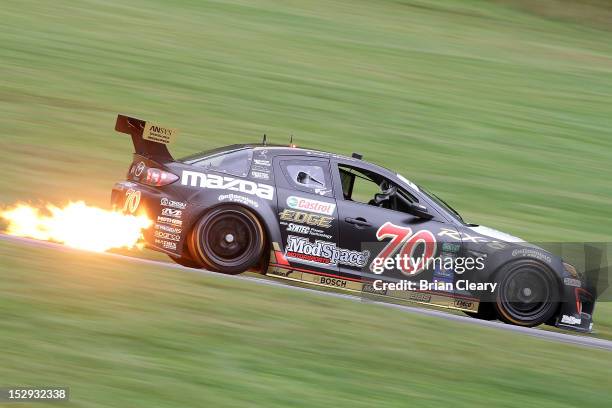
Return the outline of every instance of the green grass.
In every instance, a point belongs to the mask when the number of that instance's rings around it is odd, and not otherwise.
[[[99,255],[75,252],[67,253],[0,241],[0,255],[3,259],[0,331],[2,350],[0,384],[51,384],[71,386],[73,406],[86,407],[170,406],[357,407],[453,406],[458,407],[585,407],[606,406],[610,397],[608,376],[612,366],[611,353],[550,342],[517,334],[403,313],[377,306],[236,280],[126,262]]]
[[[178,156],[224,144],[259,141],[265,132],[271,142],[287,143],[292,133],[297,144],[344,154],[359,150],[367,159],[396,170],[446,199],[469,219],[533,241],[610,241],[612,150],[610,99],[612,92],[612,34],[606,19],[612,9],[598,0],[525,2],[521,0],[291,1],[30,1],[4,0],[0,9],[0,206],[17,201],[63,201],[80,199],[107,206],[112,182],[124,178],[132,150],[130,138],[112,131],[117,112],[126,113],[182,129],[173,151]],[[610,402],[608,354],[363,305],[244,283],[132,265],[90,255],[72,256],[0,242],[0,347],[3,353],[0,383],[69,384],[79,406],[374,406],[403,406],[417,400],[419,406],[603,406]],[[612,304],[600,303],[594,318],[600,336],[612,339]]]
[[[612,92],[612,33],[590,26],[545,19],[502,3],[443,1],[259,2],[247,1],[133,1],[129,2],[69,1],[39,2],[5,1],[0,12],[4,24],[0,30],[0,102],[3,200],[84,198],[106,205],[111,182],[124,177],[132,148],[128,137],[112,131],[116,112],[124,112],[182,129],[174,152],[179,155],[232,142],[259,141],[265,132],[273,142],[287,142],[293,133],[298,144],[348,154],[357,149],[368,159],[399,171],[447,199],[471,220],[532,240],[610,240],[612,145],[609,97]]]

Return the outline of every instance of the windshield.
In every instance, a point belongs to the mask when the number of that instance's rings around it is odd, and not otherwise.
[[[398,178],[403,181],[416,191],[420,191],[437,204],[448,212],[454,215],[460,222],[465,223],[461,215],[452,207],[445,201],[433,193],[425,189],[421,186],[418,186],[412,182],[401,175],[397,174]]]

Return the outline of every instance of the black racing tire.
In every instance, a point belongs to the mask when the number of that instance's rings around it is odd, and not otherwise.
[[[533,327],[548,322],[558,309],[560,290],[559,282],[552,270],[538,261],[527,259],[509,263],[500,270],[496,277],[497,286],[495,296],[495,309],[501,320],[507,323],[527,327]]]
[[[239,274],[257,265],[263,254],[265,245],[265,231],[258,218],[249,210],[238,205],[223,205],[206,212],[195,225],[190,236],[190,248],[195,259],[211,270],[227,274]]]
[[[497,312],[493,303],[489,302],[484,302],[484,301],[479,304],[478,312],[472,312],[464,311],[465,314],[473,318],[490,321],[498,318]]]

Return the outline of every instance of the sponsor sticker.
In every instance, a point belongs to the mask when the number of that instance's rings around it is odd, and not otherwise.
[[[335,212],[336,204],[317,200],[294,196],[289,196],[286,201],[288,207],[294,209],[307,211],[327,215],[331,215]]]
[[[529,257],[544,261],[548,263],[552,262],[551,256],[536,249],[530,248],[523,248],[519,249],[512,250],[512,257]]]
[[[331,234],[327,234],[322,230],[317,229],[313,227],[302,225],[291,223],[287,224],[287,232],[302,234],[310,235],[329,240],[333,238]]]
[[[564,278],[564,284],[568,286],[576,287],[580,288],[582,285],[581,281],[577,279],[569,278]]]
[[[251,195],[255,195],[266,200],[272,200],[274,195],[274,187],[267,184],[256,183],[248,180],[237,179],[230,177],[183,170],[180,184],[187,186],[214,189],[228,190],[240,192]]]
[[[224,195],[220,195],[218,198],[218,201],[228,201],[243,204],[248,205],[252,207],[257,208],[259,207],[259,203],[258,203],[254,200],[250,198],[239,195],[233,194],[228,194]]]
[[[180,241],[180,236],[175,234],[171,234],[167,232],[157,230],[154,234],[155,237],[167,240],[174,241]]]
[[[253,178],[265,180],[269,180],[269,173],[257,171],[251,171],[251,175]]]
[[[170,218],[168,217],[158,216],[157,218],[157,222],[160,223],[168,224],[177,226],[181,227],[182,225],[182,220]]]
[[[150,122],[146,122],[143,131],[143,139],[164,144],[169,144],[175,141],[178,134],[178,129],[169,128],[156,124]]]
[[[459,252],[460,248],[460,244],[456,243],[453,243],[446,242],[442,243],[442,250],[446,252],[454,253]]]
[[[155,244],[160,246],[165,249],[171,250],[175,250],[177,249],[177,245],[176,242],[162,240],[160,239],[155,239]]]
[[[331,286],[341,288],[346,288],[347,286],[347,281],[345,280],[330,277],[320,276],[319,277],[319,283],[327,286]]]
[[[186,208],[187,204],[188,203],[171,200],[165,197],[161,198],[160,203],[162,206],[171,207],[183,210]]]
[[[374,283],[364,283],[362,287],[362,291],[365,293],[375,294],[380,295],[387,295],[387,289],[376,289],[373,284]]]
[[[172,226],[163,224],[155,224],[155,229],[161,230],[174,234],[181,234],[182,230],[182,228]]]
[[[168,208],[162,208],[161,215],[164,216],[176,218],[180,219],[182,216],[182,211],[180,210]]]
[[[291,276],[292,272],[291,270],[287,270],[276,268],[274,268],[267,273],[267,274],[281,277],[287,277]]]
[[[334,219],[335,218],[326,216],[307,213],[306,212],[284,209],[279,215],[280,220],[283,221],[304,224],[317,227],[324,228],[330,228]]]
[[[409,300],[413,300],[414,301],[428,303],[430,302],[432,297],[430,294],[415,292],[411,292],[408,297]]]
[[[310,234],[311,228],[311,227],[303,225],[301,225],[290,223],[287,227],[287,232],[291,232],[303,234]]]
[[[269,160],[261,159],[254,159],[254,164],[260,166],[264,166],[268,167],[271,166],[271,162]]]
[[[347,249],[338,248],[335,243],[319,240],[312,243],[308,238],[289,235],[287,238],[286,257],[297,259],[304,261],[332,265],[336,265],[340,264],[358,267],[364,267],[367,263],[370,256],[370,252],[366,250],[361,252]]]
[[[577,318],[573,316],[563,315],[561,321],[561,323],[572,325],[581,325],[581,318]]]
[[[463,299],[455,299],[454,302],[454,307],[464,309],[473,310],[475,305],[475,303],[471,301]]]

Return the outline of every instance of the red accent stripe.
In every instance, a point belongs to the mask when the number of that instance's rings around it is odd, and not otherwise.
[[[286,258],[283,253],[279,251],[275,251],[276,259],[278,263],[278,264],[283,265],[289,266],[290,264],[288,260]]]
[[[580,299],[580,293],[583,293],[588,297],[592,299],[592,295],[586,290],[582,288],[575,288],[576,306],[576,307],[578,314],[582,314],[582,303]]]

